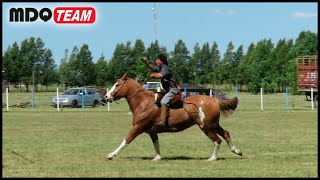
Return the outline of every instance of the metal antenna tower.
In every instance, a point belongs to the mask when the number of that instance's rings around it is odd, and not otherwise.
[[[157,36],[156,23],[157,18],[156,9],[156,4],[154,1],[154,5],[152,9],[152,10],[154,13],[153,17],[154,15],[154,28],[155,38],[155,42],[157,40]]]

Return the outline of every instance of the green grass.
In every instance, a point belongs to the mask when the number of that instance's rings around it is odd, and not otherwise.
[[[184,131],[176,133],[163,133],[159,134],[160,145],[162,160],[157,162],[150,161],[156,155],[151,140],[147,134],[140,135],[117,156],[111,161],[105,161],[105,155],[115,150],[120,144],[132,125],[132,116],[126,102],[111,105],[111,111],[107,111],[106,106],[101,106],[97,108],[85,108],[84,112],[79,108],[65,108],[62,113],[49,106],[48,101],[53,93],[39,94],[36,101],[35,112],[31,112],[31,107],[21,108],[10,108],[8,113],[3,107],[2,134],[2,177],[9,177],[318,177],[318,128],[317,108],[313,112],[310,108],[310,102],[304,101],[304,96],[289,97],[289,110],[287,111],[285,105],[285,96],[279,95],[266,95],[264,99],[264,111],[260,110],[260,95],[239,94],[239,109],[227,118],[220,121],[221,126],[229,131],[235,145],[243,151],[243,158],[231,153],[225,141],[222,142],[218,155],[218,161],[206,161],[212,154],[212,143],[198,127],[194,126]],[[13,103],[29,96],[25,93],[10,96]],[[291,102],[296,102],[293,110]]]

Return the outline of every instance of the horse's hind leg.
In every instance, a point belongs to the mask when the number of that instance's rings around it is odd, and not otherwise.
[[[219,150],[221,142],[221,140],[218,136],[217,133],[216,133],[214,128],[206,128],[201,130],[203,130],[203,131],[213,143],[213,152],[212,156],[208,159],[208,161],[217,160],[217,154]]]
[[[226,143],[227,142],[231,152],[232,152],[236,154],[242,156],[242,151],[238,148],[236,148],[232,142],[231,138],[228,131],[224,130],[218,123],[218,125],[216,129],[218,134],[225,139]]]

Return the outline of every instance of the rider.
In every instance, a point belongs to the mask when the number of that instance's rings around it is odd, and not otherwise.
[[[175,78],[172,72],[169,68],[167,58],[164,54],[159,54],[155,62],[156,62],[156,66],[153,65],[148,63],[146,58],[145,57],[141,57],[141,61],[151,70],[154,72],[150,74],[150,78],[152,78],[161,79],[161,83],[163,88],[164,88],[166,94],[165,94],[160,103],[161,103],[161,121],[156,124],[156,125],[163,126],[165,125],[167,120],[168,120],[169,114],[169,102],[173,97],[179,93],[179,87]]]

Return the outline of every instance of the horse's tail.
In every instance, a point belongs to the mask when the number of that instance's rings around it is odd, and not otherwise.
[[[236,108],[237,108],[238,103],[238,99],[239,98],[235,97],[234,98],[226,100],[220,99],[217,98],[218,101],[220,106],[220,111],[222,114],[222,116],[227,117],[230,113],[231,115]]]

